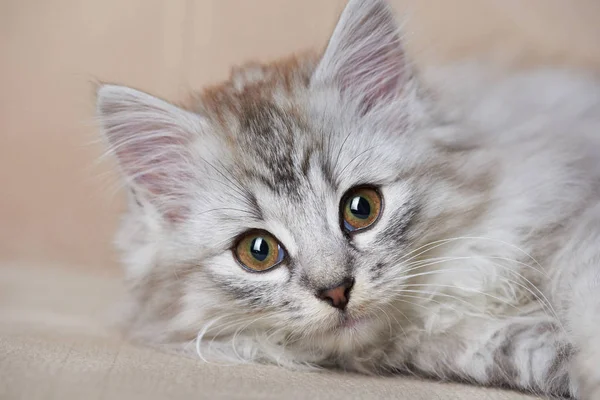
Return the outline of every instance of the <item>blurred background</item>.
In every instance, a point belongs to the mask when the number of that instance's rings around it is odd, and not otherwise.
[[[189,91],[226,78],[232,65],[251,60],[265,61],[309,47],[323,47],[344,5],[344,0],[39,0],[0,0],[0,266],[39,278],[38,271],[53,268],[51,276],[65,270],[82,274],[120,274],[111,242],[123,201],[115,186],[110,163],[95,164],[103,149],[95,142],[97,134],[93,119],[93,80],[126,84],[172,100],[182,98]],[[406,44],[417,63],[439,63],[474,54],[490,56],[517,68],[538,63],[561,64],[600,71],[600,1],[590,0],[391,0],[399,16],[405,19]],[[8,287],[8,274],[4,273],[0,279]]]

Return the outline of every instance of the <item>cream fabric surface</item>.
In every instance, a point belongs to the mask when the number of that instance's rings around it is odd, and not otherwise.
[[[515,392],[425,381],[407,377],[375,377],[329,372],[308,373],[292,372],[279,367],[247,365],[229,366],[207,365],[198,360],[163,353],[149,348],[137,347],[123,341],[107,327],[122,294],[120,279],[117,275],[83,274],[74,268],[18,265],[0,266],[0,400],[58,399],[62,400],[123,399],[312,399],[398,399],[421,400],[445,399],[468,400],[524,400],[533,398]]]

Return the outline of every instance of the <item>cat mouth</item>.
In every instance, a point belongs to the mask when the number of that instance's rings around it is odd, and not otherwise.
[[[338,328],[345,329],[356,329],[361,327],[365,325],[371,319],[366,316],[356,316],[342,315],[339,323]]]
[[[325,332],[336,334],[350,334],[361,330],[366,327],[371,326],[377,319],[374,315],[361,312],[360,313],[344,311],[331,316],[332,318],[331,322],[324,329]]]

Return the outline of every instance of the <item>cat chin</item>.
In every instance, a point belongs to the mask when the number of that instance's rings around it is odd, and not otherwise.
[[[359,360],[362,356],[369,359],[370,349],[390,339],[391,329],[387,323],[376,318],[370,317],[361,317],[343,322],[302,338],[293,339],[290,332],[274,336],[268,329],[264,332],[248,332],[237,335],[218,338],[199,337],[194,350],[195,356],[209,363],[243,363],[252,362],[276,364],[293,369],[310,369],[335,366],[365,372],[365,367],[357,368],[351,366],[365,364]],[[364,354],[356,349],[364,349]]]
[[[319,349],[319,353],[329,354],[336,357],[345,357],[356,353],[358,349],[371,347],[374,343],[379,343],[390,339],[393,330],[388,322],[371,316],[363,316],[354,318],[344,318],[319,335],[310,335],[310,341],[299,344],[303,347],[305,346]]]

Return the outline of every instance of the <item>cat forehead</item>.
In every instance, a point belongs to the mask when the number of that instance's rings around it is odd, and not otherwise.
[[[256,180],[276,193],[283,195],[300,195],[302,186],[309,180],[309,172],[315,161],[323,161],[320,155],[323,146],[320,131],[307,114],[310,78],[316,64],[316,57],[306,54],[301,57],[294,57],[267,65],[251,64],[234,70],[229,81],[206,90],[199,99],[196,111],[207,117],[227,149],[238,172],[243,175],[242,180]]]
[[[300,55],[290,57],[267,64],[250,63],[239,67],[233,68],[229,80],[217,85],[205,89],[196,97],[192,98],[192,108],[210,119],[213,123],[231,131],[235,131],[236,125],[244,119],[244,114],[256,115],[256,108],[265,110],[265,103],[284,105],[308,89],[312,74],[317,64],[317,56],[311,52]]]
[[[236,152],[246,174],[252,178],[258,180],[277,193],[298,194],[302,184],[308,180],[308,176],[311,157],[319,146],[318,140],[312,133],[303,118],[292,110],[285,110],[270,102],[265,101],[251,105],[240,118],[240,128],[237,138]]]
[[[335,192],[354,174],[354,167],[360,167],[362,175],[371,170],[368,158],[381,159],[376,155],[382,146],[373,144],[375,132],[367,128],[369,135],[363,135],[357,120],[344,113],[337,92],[311,88],[310,82],[318,60],[312,53],[269,64],[250,64],[234,70],[230,79],[223,84],[206,89],[197,100],[195,111],[207,117],[209,123],[216,132],[217,140],[223,144],[226,157],[231,159],[232,170],[243,183],[256,182],[278,195],[301,201],[308,190]]]

